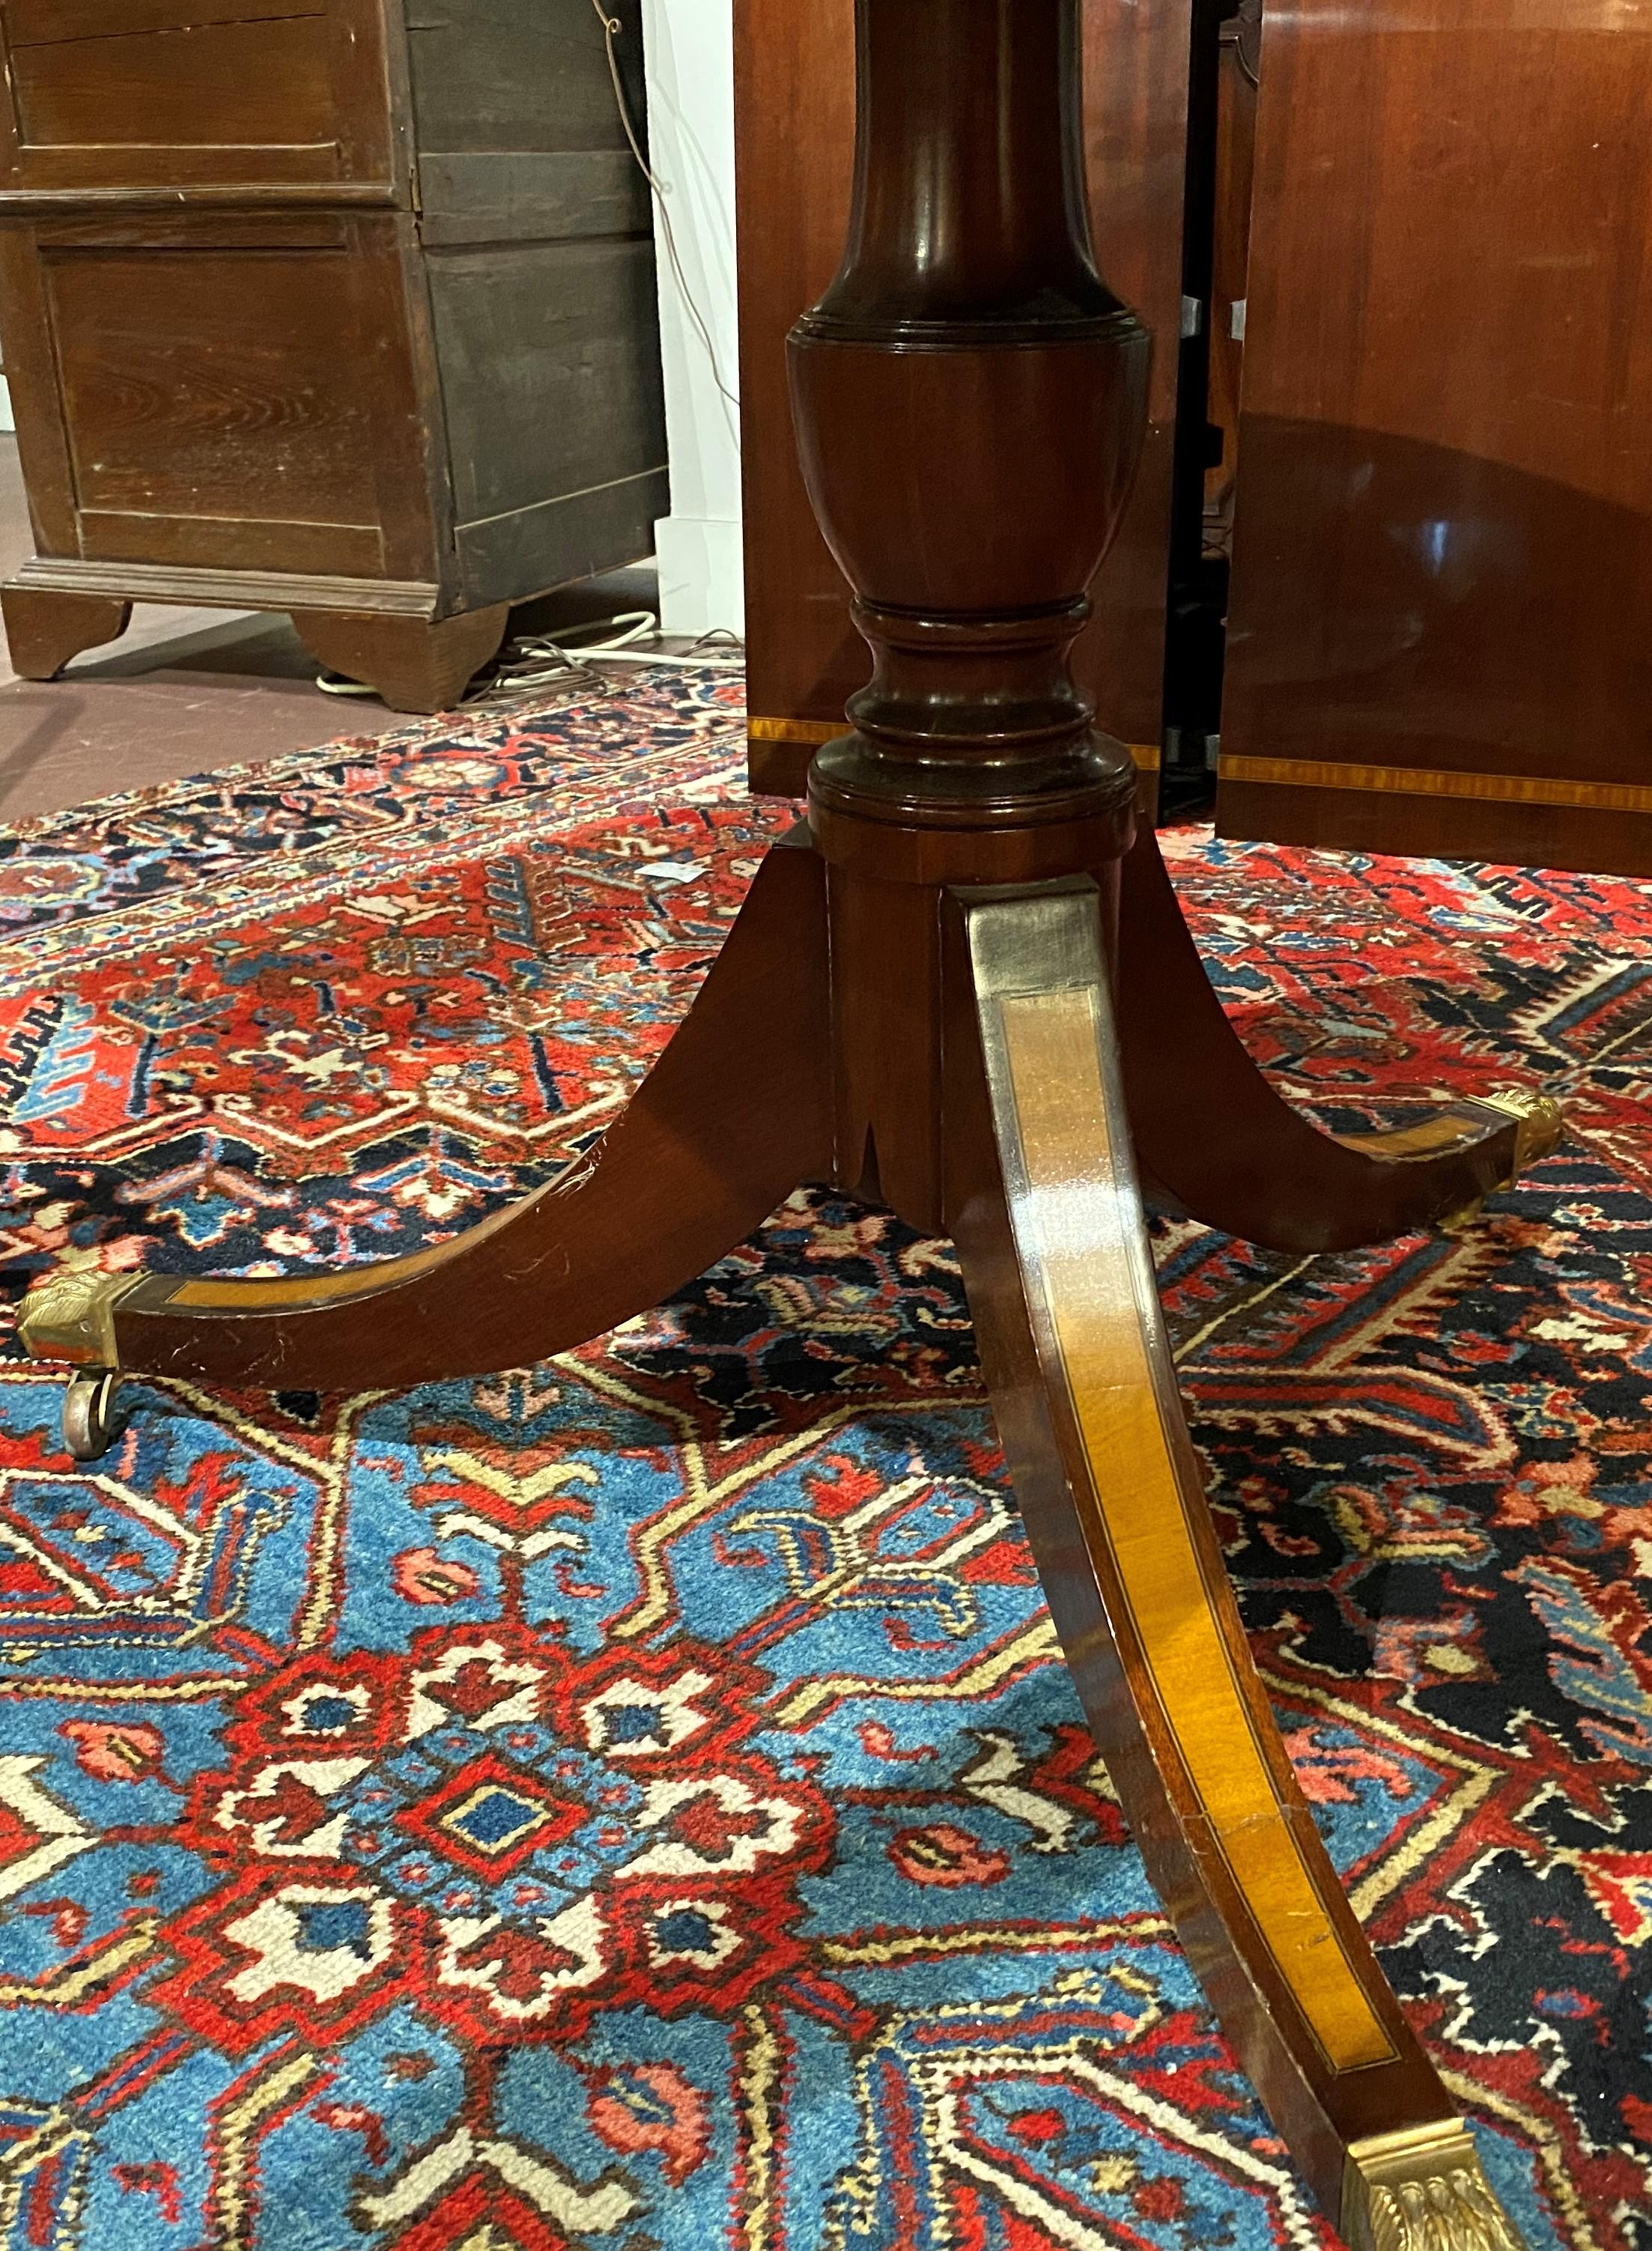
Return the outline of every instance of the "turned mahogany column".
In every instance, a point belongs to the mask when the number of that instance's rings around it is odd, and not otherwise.
[[[828,869],[835,1137],[840,1177],[958,1243],[980,1349],[1026,1529],[1086,1711],[1153,1876],[1225,2026],[1320,2203],[1359,2251],[1512,2251],[1516,2242],[1464,2128],[1380,1972],[1318,1837],[1248,1652],[1183,1417],[1142,1216],[1129,1112],[1154,1119],[1144,1154],[1190,1183],[1190,1208],[1239,1206],[1284,1238],[1367,1227],[1345,1150],[1291,1120],[1190,989],[1206,985],[1143,842],[1121,931],[1117,874],[1132,837],[1135,775],[1123,746],[1097,733],[1067,661],[1128,491],[1142,435],[1149,340],[1095,271],[1079,170],[1078,0],[857,0],[858,135],[853,212],[843,267],[789,338],[793,402],[807,487],[875,661],[872,682],[847,705],[854,731],[818,752],[809,777],[809,827]],[[1191,1163],[1164,1098],[1186,1105],[1202,1068],[1232,1088],[1237,1153]],[[1135,1038],[1133,1102],[1121,1065],[1112,985],[1122,971]],[[1432,1149],[1464,1139],[1461,1117],[1430,1127]]]
[[[900,0],[857,9],[857,168],[849,241],[837,278],[788,340],[794,405],[805,480],[825,537],[855,593],[854,619],[872,650],[873,679],[847,706],[854,732],[823,747],[809,772],[809,827],[830,871],[836,1142],[848,1181],[922,1227],[943,1225],[941,885],[1038,881],[1114,870],[1133,835],[1136,775],[1124,746],[1098,732],[1067,658],[1089,612],[1087,589],[1114,533],[1142,443],[1150,340],[1095,270],[1079,153],[1078,15],[1074,4],[984,5],[982,0]]]
[[[847,706],[855,731],[817,755],[809,779],[810,825],[829,861],[878,880],[1002,882],[1052,876],[1104,866],[1128,844],[1135,774],[1123,746],[1093,730],[1093,706],[1073,683],[1067,655],[1090,610],[1086,590],[1114,533],[1142,447],[1150,339],[1102,281],[1093,261],[1079,159],[1077,8],[1072,4],[983,5],[982,0],[864,0],[857,15],[859,122],[854,213],[843,266],[823,299],[795,328],[788,349],[804,477],[827,540],[856,593],[854,618],[874,653],[875,677]]]

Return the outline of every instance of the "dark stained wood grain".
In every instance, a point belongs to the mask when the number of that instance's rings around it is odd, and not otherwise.
[[[357,578],[323,573],[223,571],[185,564],[150,564],[37,554],[24,562],[7,585],[30,591],[102,595],[149,602],[271,609],[295,608],[343,611],[431,620],[440,616],[442,589],[432,581]]]
[[[575,151],[620,148],[624,144],[602,41],[589,0],[406,0],[406,15],[414,114],[420,145],[441,151]],[[605,0],[606,11],[621,23],[614,50],[633,114],[641,122],[644,114],[640,0]]]
[[[445,385],[455,520],[458,537],[566,495],[584,495],[633,479],[649,481],[639,496],[645,509],[661,499],[656,476],[665,467],[663,377],[659,360],[654,250],[646,233],[617,238],[444,248],[427,260],[434,341]],[[639,512],[627,556],[651,552],[652,517]]]
[[[61,11],[47,0],[4,0],[0,20],[9,59],[0,112],[0,172],[14,189],[42,190],[360,182],[393,178],[385,25],[380,0],[140,0],[132,7],[73,0]]]
[[[219,518],[129,510],[85,509],[78,512],[78,528],[87,551],[108,567],[123,563],[141,568],[188,567],[213,569],[222,574],[226,586],[239,574],[291,573],[296,578],[333,571],[355,573],[369,585],[382,571],[383,542],[378,525],[292,523],[242,516]]]
[[[62,408],[44,262],[34,230],[25,223],[0,224],[0,343],[13,410],[31,526],[38,547],[44,552],[72,557],[79,552],[76,502],[67,431]]]
[[[372,687],[392,710],[430,715],[455,708],[474,675],[496,654],[504,636],[510,610],[508,605],[464,612],[441,621],[330,611],[293,613],[292,622],[304,643],[325,667]]]
[[[520,242],[568,242],[585,237],[636,237],[647,234],[651,225],[649,190],[628,148],[585,150],[443,150],[425,152],[420,162],[420,237],[427,248]]]
[[[735,14],[742,408],[750,710],[758,718],[812,725],[836,721],[870,670],[870,656],[849,620],[847,589],[815,526],[792,449],[782,344],[790,322],[823,290],[837,263],[848,208],[853,123],[852,0],[739,0]],[[1190,12],[1185,0],[1148,10],[1119,0],[1087,0],[1084,13],[1086,154],[1098,253],[1103,267],[1163,342],[1152,364],[1142,462],[1075,662],[1105,728],[1130,743],[1158,744],[1161,726],[1163,611],[1180,273],[1180,224]],[[813,745],[753,737],[753,773],[758,787],[799,790]]]
[[[1647,788],[1646,723],[1652,669],[1652,271],[1643,255],[1652,155],[1642,124],[1652,106],[1652,25],[1588,6],[1551,22],[1512,8],[1463,10],[1417,0],[1375,13],[1304,0],[1264,22],[1219,823],[1225,834],[1646,871],[1652,864],[1652,795],[1627,801],[1611,791]]]
[[[107,598],[9,587],[0,588],[0,606],[12,670],[22,678],[42,681],[52,679],[76,654],[119,638],[126,630],[131,616],[131,604]]]
[[[177,31],[225,24],[325,16],[328,0],[4,0],[3,14],[12,47]]]
[[[367,374],[384,340],[360,332],[351,265],[344,249],[219,247],[207,228],[191,250],[54,249],[46,258],[47,289],[81,510],[317,525],[372,526],[376,518],[374,397]]]
[[[2,0],[8,73],[0,102],[0,314],[39,556],[81,576],[46,586],[24,565],[20,590],[87,596],[157,597],[399,620],[374,664],[406,708],[436,709],[462,688],[462,635],[419,635],[406,622],[480,614],[467,647],[486,638],[501,605],[645,556],[669,503],[649,195],[624,139],[598,17],[583,0]],[[639,0],[617,0],[619,64],[639,129],[644,128]]]
[[[648,563],[654,554],[656,523],[670,511],[669,474],[663,463],[581,492],[554,495],[500,516],[460,527],[455,537],[458,597],[473,604],[505,587],[538,592],[630,564]]]
[[[483,606],[517,590],[514,585],[495,588],[482,600],[471,604],[460,590],[453,566],[453,491],[443,378],[416,218],[351,213],[343,221],[351,253],[353,313],[367,350],[360,355],[360,371],[371,391],[375,429],[374,468],[381,575],[392,581],[434,579],[443,585],[439,611]]]
[[[333,141],[335,122],[326,19],[313,14],[212,24],[156,36],[144,31],[17,48],[12,59],[11,80],[21,141],[30,147],[147,145],[253,147],[285,142],[320,145]]]

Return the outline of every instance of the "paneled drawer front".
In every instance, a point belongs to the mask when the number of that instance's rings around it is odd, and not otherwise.
[[[226,184],[388,177],[388,108],[380,22],[375,0],[0,0],[8,62],[7,167],[12,185],[39,188]]]
[[[38,317],[47,343],[17,369],[19,440],[47,549],[97,559],[215,569],[375,577],[405,571],[406,491],[419,481],[417,444],[410,447],[409,357],[392,221],[175,222],[154,245],[69,223],[12,231],[4,307],[7,355]]]

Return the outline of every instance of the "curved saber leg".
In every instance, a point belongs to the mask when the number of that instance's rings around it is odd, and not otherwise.
[[[1149,1867],[1221,2021],[1313,2192],[1357,2251],[1519,2251],[1460,2121],[1375,1960],[1315,1828],[1250,1657],[1204,1495],[1166,1339],[1133,1168],[1094,884],[1079,883],[1017,894],[964,894],[957,976],[973,987],[973,1011],[955,996],[949,1015],[949,1207],[1006,1453],[1052,1613],[1095,1735]]]
[[[1454,1105],[1419,1127],[1343,1139],[1322,1132],[1274,1090],[1244,1048],[1204,972],[1151,831],[1143,828],[1122,865],[1117,1007],[1126,1093],[1138,1158],[1144,1174],[1196,1219],[1265,1246],[1295,1252],[1340,1250],[1471,1217],[1482,1202],[1558,1141],[1560,1112],[1547,1098],[1510,1089]]]
[[[223,1384],[341,1390],[397,1387],[530,1364],[599,1334],[668,1297],[746,1236],[802,1181],[832,1171],[823,867],[810,848],[784,845],[773,849],[684,1023],[591,1158],[561,1179],[448,1242],[404,1258],[323,1276],[267,1280],[62,1275],[30,1295],[20,1325],[29,1351],[93,1368],[184,1375]]]

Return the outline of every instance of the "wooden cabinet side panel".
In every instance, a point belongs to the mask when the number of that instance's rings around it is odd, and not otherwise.
[[[1399,851],[1544,852],[1532,804],[1551,807],[1554,853],[1600,853],[1594,864],[1645,864],[1647,847],[1579,841],[1645,821],[1652,806],[1645,747],[1652,666],[1652,271],[1642,255],[1645,211],[1652,197],[1652,28],[1627,17],[1603,37],[1589,15],[1542,26],[1509,9],[1462,11],[1437,0],[1405,0],[1380,21],[1323,0],[1296,3],[1264,18],[1219,818],[1224,833]]]
[[[420,149],[434,150],[591,150],[624,146],[600,22],[588,0],[464,0],[464,4],[408,7],[406,30],[416,131]],[[605,11],[619,21],[614,52],[630,111],[640,134],[645,115],[640,0],[605,0]]]
[[[22,221],[0,221],[0,348],[12,403],[21,464],[36,543],[40,553],[71,558],[80,553],[73,477],[38,235],[34,228]]]
[[[441,571],[469,605],[509,600],[652,552],[654,521],[670,507],[650,195],[627,141],[600,19],[587,0],[465,0],[462,5],[408,9],[406,41],[420,184],[422,275],[413,301],[424,301],[441,399],[441,430],[432,468],[446,543]],[[614,63],[635,130],[647,132],[640,0],[612,0]]]
[[[667,506],[666,447],[653,246],[646,237],[466,246],[427,252],[425,263],[445,415],[456,545],[469,600],[508,600],[651,551],[653,521]]]

